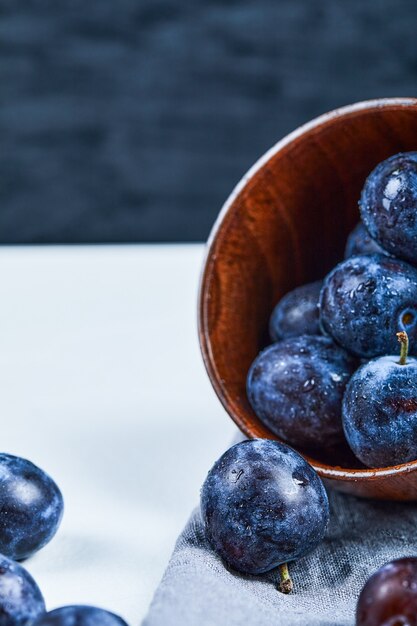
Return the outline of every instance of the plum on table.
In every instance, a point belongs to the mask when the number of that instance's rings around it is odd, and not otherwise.
[[[45,612],[45,604],[41,591],[32,577],[21,565],[0,554],[0,626],[31,626],[34,620]]]
[[[368,580],[362,590],[357,604],[356,617],[356,626],[417,626],[417,557],[408,557],[395,560],[386,564],[376,571]]]
[[[16,560],[27,558],[50,541],[57,531],[63,512],[63,499],[59,488],[49,475],[28,460],[8,454],[0,453],[0,553]]]
[[[324,536],[329,517],[329,506],[326,492],[320,478],[311,466],[295,450],[279,442],[265,439],[256,439],[238,443],[225,452],[210,470],[201,490],[201,512],[209,542],[215,551],[231,566],[238,571],[251,574],[260,574],[282,565],[284,590],[289,591],[286,563],[302,557],[316,547]]]
[[[58,608],[45,614],[35,621],[32,626],[127,626],[126,622],[120,617],[106,610],[90,606],[82,605],[72,605]]]

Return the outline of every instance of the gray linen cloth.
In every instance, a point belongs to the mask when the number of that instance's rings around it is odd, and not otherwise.
[[[277,571],[260,576],[242,576],[227,568],[207,543],[199,511],[195,510],[177,542],[172,557],[142,626],[272,626],[276,624],[288,626],[353,626],[355,622],[355,607],[360,590],[370,574],[387,561],[404,556],[417,555],[417,503],[398,503],[363,500],[333,491],[329,493],[331,519],[324,541],[313,553],[295,563],[289,565],[294,584],[294,593],[285,596],[276,589]]]

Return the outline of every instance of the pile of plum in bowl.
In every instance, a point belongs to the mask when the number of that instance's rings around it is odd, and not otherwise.
[[[211,234],[200,287],[199,328],[202,353],[212,383],[226,410],[249,440],[225,453],[210,472],[202,490],[202,512],[209,541],[222,558],[238,570],[256,574],[280,565],[284,587],[288,574],[284,562],[285,540],[272,559],[271,544],[280,537],[268,535],[269,549],[262,554],[262,537],[257,536],[257,554],[248,554],[236,509],[251,509],[251,534],[260,515],[265,530],[265,511],[280,499],[277,477],[288,475],[293,485],[311,489],[310,499],[298,521],[308,516],[310,534],[304,533],[305,554],[323,537],[328,515],[322,484],[359,496],[390,500],[417,500],[417,99],[387,99],[356,104],[322,116],[283,139],[255,164],[229,197]],[[268,477],[274,493],[262,503],[255,484]],[[413,573],[413,585],[417,588],[417,560],[411,563],[395,563],[391,568]],[[293,510],[284,506],[278,513],[281,520]],[[277,474],[279,462],[285,469]],[[247,480],[244,490],[237,485]]]

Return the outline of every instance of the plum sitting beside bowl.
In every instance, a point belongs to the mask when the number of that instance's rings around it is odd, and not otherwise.
[[[329,519],[329,507],[327,495],[321,480],[300,454],[288,446],[269,440],[245,440],[233,446],[222,455],[210,470],[201,490],[201,512],[209,542],[218,554],[237,571],[252,574],[260,574],[302,557],[315,548],[323,538]]]

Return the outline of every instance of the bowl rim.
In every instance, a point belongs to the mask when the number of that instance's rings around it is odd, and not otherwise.
[[[211,383],[221,403],[228,414],[243,433],[249,437],[253,437],[247,425],[232,408],[222,386],[222,382],[217,374],[208,333],[206,301],[207,285],[212,258],[213,249],[219,236],[223,222],[237,197],[247,184],[264,165],[282,149],[305,134],[315,130],[330,123],[337,118],[353,116],[359,113],[386,108],[401,109],[411,107],[417,107],[417,98],[409,97],[392,97],[366,100],[340,107],[323,114],[302,125],[279,140],[258,159],[241,178],[229,195],[223,205],[214,223],[207,240],[200,278],[198,296],[198,331],[201,354]],[[388,478],[394,475],[405,474],[417,469],[417,459],[403,464],[381,468],[373,468],[353,469],[327,465],[312,458],[306,454],[302,455],[323,478],[333,479],[346,481],[371,480],[378,478]],[[270,433],[275,439],[281,440]]]

